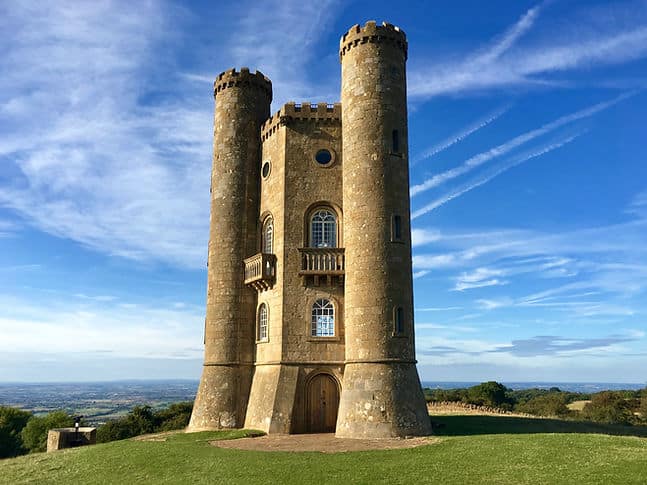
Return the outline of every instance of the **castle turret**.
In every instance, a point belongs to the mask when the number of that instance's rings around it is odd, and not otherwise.
[[[354,438],[381,438],[431,434],[431,427],[416,367],[414,340],[408,162],[406,82],[405,69],[407,54],[406,36],[398,27],[384,23],[381,27],[370,21],[364,26],[355,25],[340,40],[340,59],[342,66],[342,114],[344,241],[346,249],[345,304],[345,368],[335,436]]]
[[[257,225],[259,205],[260,125],[268,118],[272,96],[271,82],[259,72],[253,73],[244,68],[239,71],[229,70],[219,75],[214,84],[214,95],[216,100],[214,138],[214,151],[211,181],[211,215],[208,266],[207,302],[205,326],[205,358],[203,371],[189,427],[190,431],[210,429],[243,427],[253,369],[255,334],[256,291],[244,285],[244,258],[257,252]]]

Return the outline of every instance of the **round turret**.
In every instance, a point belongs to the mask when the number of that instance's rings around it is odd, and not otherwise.
[[[239,70],[226,71],[219,75],[214,84],[214,94],[216,101],[214,135],[214,151],[211,184],[211,216],[208,264],[207,304],[205,326],[205,362],[189,428],[193,431],[205,429],[242,427],[251,382],[254,350],[255,291],[245,286],[243,260],[256,252],[257,221],[259,207],[260,127],[269,115],[272,96],[271,82],[259,72],[251,73],[246,67]]]
[[[340,40],[340,59],[342,66],[342,116],[344,237],[346,260],[345,294],[346,362],[337,429],[337,437],[383,437],[429,434],[431,430],[415,364],[408,160],[406,80],[407,41],[404,32],[390,24],[377,25],[372,20],[362,27],[354,25]]]

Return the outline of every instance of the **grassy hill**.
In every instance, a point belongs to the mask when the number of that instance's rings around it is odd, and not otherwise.
[[[644,483],[647,476],[647,427],[624,427],[554,420],[488,416],[437,416],[432,419],[441,426],[435,432],[442,440],[431,445],[408,449],[330,454],[246,451],[217,448],[208,444],[210,440],[246,436],[246,431],[196,433],[171,435],[164,441],[127,440],[48,454],[37,454],[0,461],[0,482],[13,484],[28,483],[211,483],[284,483],[288,484],[357,483],[387,483],[392,484],[437,483],[449,484],[482,483],[512,484],[527,483]]]

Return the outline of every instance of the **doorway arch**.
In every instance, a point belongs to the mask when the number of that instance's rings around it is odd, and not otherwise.
[[[307,383],[306,390],[306,432],[311,433],[330,433],[335,432],[339,402],[339,387],[338,382],[334,376],[328,373],[323,372],[315,374]]]

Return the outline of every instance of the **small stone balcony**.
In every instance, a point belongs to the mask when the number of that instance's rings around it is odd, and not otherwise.
[[[299,274],[303,279],[303,284],[306,285],[311,281],[316,287],[326,283],[327,286],[342,285],[345,272],[345,261],[344,248],[312,248],[299,248],[301,259],[301,267]]]
[[[268,289],[272,287],[276,279],[276,255],[267,253],[259,253],[244,260],[244,283],[260,292]]]

